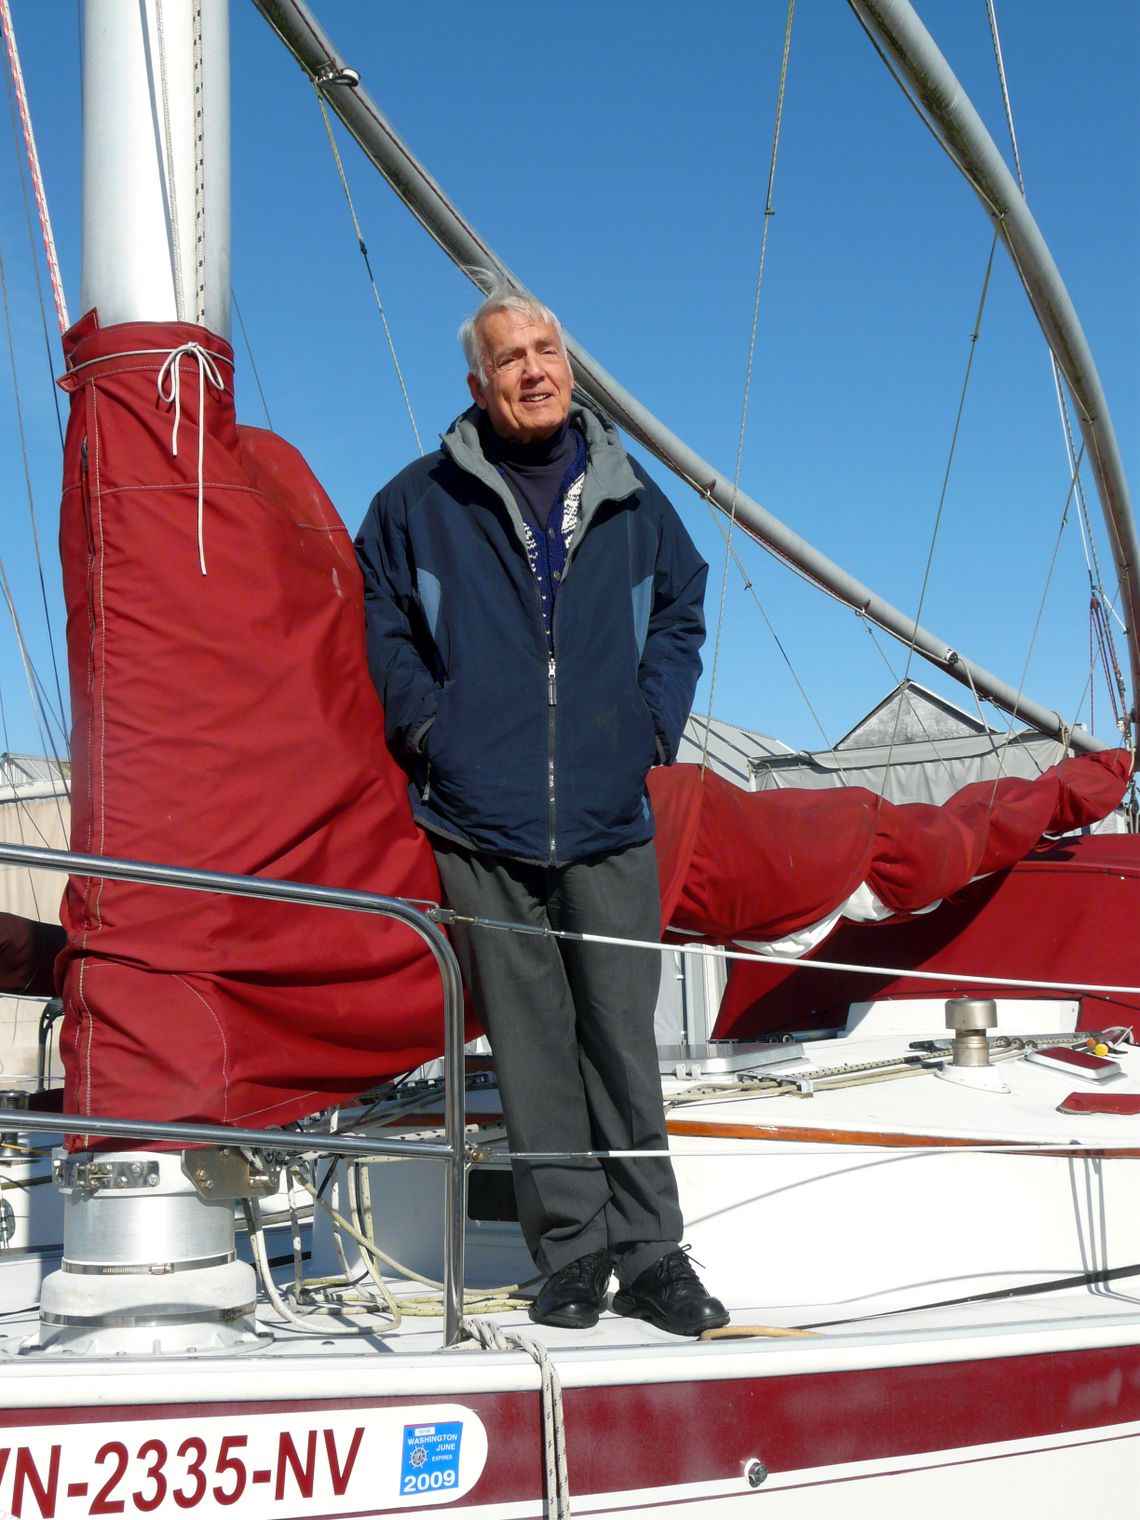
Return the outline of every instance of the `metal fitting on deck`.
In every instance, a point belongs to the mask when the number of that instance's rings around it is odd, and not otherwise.
[[[948,1000],[945,1006],[946,1027],[954,1032],[952,1063],[955,1067],[984,1068],[990,1064],[988,1037],[986,1031],[997,1026],[996,1004],[993,999],[962,997]]]

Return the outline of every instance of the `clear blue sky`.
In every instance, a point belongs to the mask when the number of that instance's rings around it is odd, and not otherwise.
[[[594,355],[723,473],[733,472],[786,8],[780,0],[579,0],[572,6],[450,0],[324,0],[322,22],[397,128],[478,229]],[[800,0],[795,21],[742,475],[748,493],[898,606],[915,610],[992,233],[972,193],[919,122],[840,0]],[[353,531],[374,492],[415,450],[311,88],[247,0],[234,0],[234,283],[275,428],[302,448]],[[1140,11],[1129,0],[999,0],[998,15],[1028,196],[1066,280],[1101,372],[1134,493],[1140,492]],[[1005,253],[998,251],[923,622],[1014,685],[1020,682],[1067,491],[1067,468],[1045,348]],[[341,147],[422,434],[432,440],[466,402],[455,329],[477,298],[349,143]],[[741,539],[748,575],[833,741],[894,683],[863,625]],[[78,21],[75,0],[12,0],[73,317],[79,289]],[[0,233],[57,649],[63,626],[54,556],[60,450],[8,133],[0,157]],[[714,703],[716,714],[808,748],[823,742],[764,621],[732,571]],[[1078,532],[1070,522],[1025,688],[1031,696],[1087,722],[1088,591]],[[9,378],[0,384],[4,525],[0,549],[43,679],[51,681]],[[1007,144],[984,0],[920,0],[918,8],[1003,149]],[[5,749],[42,749],[7,620],[0,629]],[[677,482],[668,487],[710,563],[709,627],[717,624],[724,547],[705,506]],[[239,416],[265,422],[237,326]],[[970,695],[917,663],[912,674],[970,707]],[[1097,686],[1096,728],[1109,732],[1107,702]],[[889,661],[901,673],[906,653],[882,638]]]

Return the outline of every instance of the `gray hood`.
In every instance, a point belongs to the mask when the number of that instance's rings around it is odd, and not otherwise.
[[[643,485],[634,471],[614,425],[576,393],[569,412],[569,421],[585,438],[587,449],[587,475],[580,506],[580,524],[575,539],[580,537],[600,503],[607,500],[620,501],[640,491]],[[523,523],[513,496],[495,467],[484,457],[479,428],[480,408],[474,404],[456,419],[441,439],[441,446],[459,467],[488,485],[505,504],[518,533],[523,539]]]

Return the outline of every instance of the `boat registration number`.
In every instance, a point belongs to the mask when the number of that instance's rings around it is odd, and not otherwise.
[[[272,1520],[276,1517],[372,1515],[408,1507],[445,1504],[468,1493],[481,1476],[487,1454],[486,1430],[471,1409],[451,1404],[368,1410],[304,1411],[294,1415],[259,1414],[16,1427],[0,1430],[0,1514],[24,1520],[85,1520],[89,1517],[231,1517],[235,1520]]]

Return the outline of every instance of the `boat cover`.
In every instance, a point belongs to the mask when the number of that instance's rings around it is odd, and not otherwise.
[[[813,955],[793,966],[738,962],[733,965],[714,1034],[719,1038],[760,1039],[777,1031],[843,1025],[850,1002],[905,998],[946,998],[960,995],[1006,997],[1066,997],[1066,993],[958,981],[961,973],[999,978],[1024,978],[1071,987],[1080,1001],[1078,1028],[1107,1030],[1122,1025],[1140,1037],[1140,994],[1081,991],[1090,984],[1134,988],[1139,984],[1136,925],[1140,917],[1140,835],[1079,836],[1033,852],[1010,869],[972,884],[929,915],[877,925],[842,924],[815,955],[838,964],[888,967],[897,972],[834,971],[813,966]],[[942,973],[933,981],[906,975],[910,971]]]
[[[295,449],[269,432],[235,427],[231,350],[218,336],[188,324],[125,324],[102,330],[91,312],[65,338],[71,408],[66,444],[61,536],[74,728],[72,845],[77,851],[434,900],[439,896],[433,858],[406,807],[406,779],[387,754],[380,708],[365,665],[361,585],[350,539],[327,497]],[[375,916],[73,877],[61,911],[69,941],[60,961],[67,1110],[75,1113],[264,1126],[291,1120],[362,1092],[438,1053],[442,1042],[440,981],[431,955],[410,929]],[[160,395],[159,372],[170,353],[194,342],[212,356],[221,387],[204,378],[204,413],[199,417],[199,361],[185,348]],[[204,499],[198,527],[199,438]]]
[[[845,917],[872,919],[922,912],[979,878],[1010,867],[1047,834],[1063,834],[1098,821],[1120,803],[1131,771],[1131,756],[1123,750],[1070,758],[1031,781],[1015,778],[971,783],[940,806],[922,803],[893,804],[862,788],[750,793],[697,766],[651,773],[662,882],[663,920],[680,937],[705,937],[718,943],[777,942]]]

